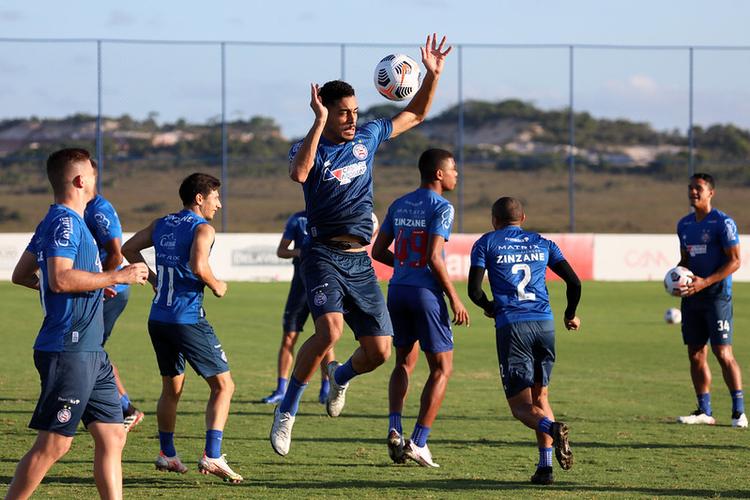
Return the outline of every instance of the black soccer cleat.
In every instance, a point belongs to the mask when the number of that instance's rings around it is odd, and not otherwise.
[[[573,454],[568,440],[569,428],[564,422],[552,422],[552,435],[556,458],[560,466],[564,470],[568,470],[572,468],[573,464]]]
[[[553,470],[551,466],[547,467],[538,467],[535,472],[530,479],[531,483],[541,485],[546,485],[553,484],[554,482]]]

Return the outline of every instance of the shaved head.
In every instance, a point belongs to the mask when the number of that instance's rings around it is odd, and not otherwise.
[[[523,221],[524,215],[523,205],[517,198],[509,197],[501,197],[492,205],[492,215],[494,219],[496,219],[500,226],[519,224]]]

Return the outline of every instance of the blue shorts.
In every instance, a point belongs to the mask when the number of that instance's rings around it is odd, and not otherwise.
[[[496,329],[496,343],[501,377],[506,397],[509,398],[538,383],[548,387],[555,359],[554,321],[545,321],[531,321],[511,323]]]
[[[173,377],[184,373],[185,367],[185,361],[201,376],[206,378],[229,371],[228,361],[225,353],[221,348],[221,344],[210,324],[204,318],[194,324],[186,324],[166,323],[149,320],[148,325],[149,333],[156,356],[161,376]]]
[[[419,340],[421,351],[428,353],[439,353],[453,350],[453,338],[448,310],[442,293],[426,288],[408,286],[390,285],[388,291],[387,303],[394,331],[393,345],[398,348],[410,347]]]
[[[719,295],[715,297],[683,299],[681,303],[682,321],[682,334],[685,345],[704,346],[710,341],[711,345],[731,345],[733,338],[733,309],[731,295]]]
[[[310,312],[307,302],[307,297],[300,273],[295,269],[285,307],[283,318],[283,332],[302,332],[305,323]]]
[[[34,362],[41,380],[41,394],[28,427],[36,430],[52,432],[70,437],[75,436],[79,421],[87,426],[94,421],[105,423],[123,423],[123,414],[111,364],[105,351],[88,352],[49,352],[35,350],[34,355]]]
[[[104,330],[103,341],[102,345],[105,344],[112,332],[115,323],[125,308],[128,302],[130,294],[130,287],[127,287],[112,298],[105,298],[103,306]]]
[[[314,320],[326,313],[337,312],[344,314],[344,319],[354,332],[356,338],[363,336],[391,336],[393,331],[383,295],[375,275],[370,258],[366,252],[350,252],[334,249],[317,242],[313,242],[305,248],[300,268],[307,291],[308,304]]]

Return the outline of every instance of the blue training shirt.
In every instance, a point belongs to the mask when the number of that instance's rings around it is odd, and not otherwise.
[[[372,235],[373,227],[371,216],[373,208],[373,192],[372,173],[374,154],[380,144],[388,139],[392,132],[392,123],[390,119],[379,119],[367,123],[356,129],[354,140],[340,144],[334,144],[321,136],[315,156],[314,164],[303,186],[308,222],[308,231],[313,239],[325,239],[346,234],[356,236],[364,243],[369,243]],[[291,162],[302,144],[301,140],[292,146],[288,157]]]
[[[40,269],[40,299],[44,315],[43,323],[34,345],[34,350],[54,352],[87,352],[101,351],[104,331],[103,316],[103,293],[101,289],[93,291],[76,293],[55,293],[50,290],[47,259],[51,257],[63,257],[73,261],[73,269],[91,272],[98,272],[102,270],[96,243],[83,218],[73,210],[62,205],[56,204],[51,206],[46,216],[38,226],[26,250],[35,255]]]
[[[195,324],[205,315],[202,305],[205,285],[192,271],[190,265],[191,250],[196,227],[208,221],[189,210],[183,210],[178,213],[170,214],[158,220],[153,228],[152,239],[155,250],[157,279],[157,290],[152,304],[149,320],[167,323],[186,324]]]
[[[119,217],[113,205],[101,195],[98,195],[87,204],[84,214],[84,219],[89,229],[93,235],[99,248],[99,255],[101,263],[105,262],[108,254],[104,245],[113,239],[118,238],[122,241],[122,229]],[[118,293],[127,289],[129,285],[125,284],[118,284],[113,287]],[[116,269],[122,269],[121,265]]]
[[[677,232],[680,242],[680,247],[688,253],[688,269],[697,276],[705,278],[713,273],[728,260],[724,250],[740,243],[737,226],[734,220],[725,213],[714,208],[699,223],[696,219],[695,213],[691,213],[680,219],[677,225]],[[732,278],[730,274],[727,278],[698,293],[695,297],[724,293],[731,296],[732,284]]]
[[[427,288],[437,291],[443,290],[428,264],[428,244],[430,234],[449,240],[455,211],[449,201],[430,189],[420,188],[392,202],[380,230],[394,237],[394,272],[390,281],[390,285],[402,285]]]
[[[307,231],[307,217],[305,211],[299,211],[290,216],[286,223],[282,237],[282,239],[290,240],[294,242],[294,249],[301,249],[305,243],[306,244],[309,238]],[[299,265],[299,258],[296,257],[292,260],[295,267]]]
[[[487,270],[495,304],[495,323],[497,328],[513,323],[525,321],[544,321],[553,319],[545,277],[546,268],[564,260],[564,256],[557,245],[536,233],[528,232],[517,226],[509,226],[484,234],[473,246],[471,254],[471,265],[483,268]]]

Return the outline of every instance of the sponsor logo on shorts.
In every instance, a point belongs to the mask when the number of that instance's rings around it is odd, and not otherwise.
[[[358,143],[353,145],[352,151],[354,156],[359,160],[364,160],[368,155],[368,151],[365,145],[361,143]]]
[[[65,407],[64,408],[57,412],[57,418],[58,422],[63,423],[63,424],[69,422],[71,418],[72,414],[69,408]]]

